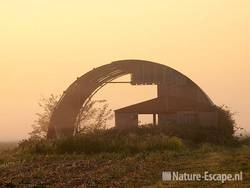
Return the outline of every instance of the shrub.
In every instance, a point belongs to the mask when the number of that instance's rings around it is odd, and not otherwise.
[[[70,137],[63,138],[55,140],[47,140],[35,137],[28,140],[25,140],[18,145],[22,152],[31,153],[43,154],[56,152],[57,153],[84,153],[88,154],[104,152],[136,153],[139,152],[161,150],[168,150],[179,151],[183,149],[184,145],[182,139],[196,144],[205,143],[223,144],[232,145],[237,143],[234,135],[235,127],[235,122],[233,118],[233,113],[225,107],[218,107],[218,125],[209,127],[205,127],[198,124],[186,125],[166,125],[156,126],[148,125],[144,127],[138,127],[130,129],[122,130],[114,128],[107,130],[97,130]]]
[[[66,153],[82,153],[89,154],[105,152],[118,153],[129,153],[131,154],[140,152],[162,150],[166,150],[179,151],[185,147],[181,139],[176,137],[170,137],[163,134],[158,135],[154,134],[146,134],[130,133],[122,135],[104,132],[102,133],[91,133],[79,135],[73,137],[69,137],[55,140],[31,139],[23,141],[19,145],[19,150],[25,153],[38,154],[57,153],[61,154]]]
[[[214,145],[212,145],[208,143],[202,143],[199,149],[202,153],[207,153],[212,152],[216,150]]]
[[[20,142],[18,146],[18,150],[22,152],[23,153],[28,153],[45,154],[52,153],[54,150],[54,145],[51,141],[39,138],[29,138],[31,139],[24,140]]]
[[[181,139],[177,137],[172,137],[168,139],[167,144],[168,145],[166,145],[168,149],[176,151],[182,150],[184,147],[184,145]]]

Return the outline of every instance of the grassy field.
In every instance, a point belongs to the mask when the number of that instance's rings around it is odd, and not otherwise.
[[[147,125],[128,129],[124,129],[109,128],[111,129],[96,128],[80,133],[75,136],[59,138],[60,139],[46,139],[36,130],[29,139],[22,141],[15,149],[15,145],[2,144],[0,154],[0,187],[101,187],[182,187],[250,187],[250,139],[240,141],[233,135],[237,129],[232,114],[229,110],[218,107],[219,112],[218,117],[218,125],[206,127],[198,124],[186,125]],[[168,171],[193,174],[202,174],[206,171],[213,174],[230,174],[243,173],[243,181],[234,182],[208,181],[181,182],[174,181],[162,182],[162,171]]]
[[[202,144],[195,146],[186,145],[180,149],[168,147],[160,147],[156,150],[129,152],[100,152],[92,154],[78,153],[67,153],[61,154],[55,153],[39,154],[26,152],[22,152],[15,150],[1,153],[0,158],[0,187],[8,186],[17,187],[99,187],[181,187],[250,187],[250,145],[248,141],[236,147],[230,147],[207,144]],[[190,173],[202,173],[206,171],[213,173],[236,173],[243,172],[243,181],[239,182],[228,182],[224,183],[218,182],[162,182],[161,175],[163,171],[174,171]]]

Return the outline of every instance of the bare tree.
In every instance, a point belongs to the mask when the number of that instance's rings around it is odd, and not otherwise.
[[[109,109],[108,105],[105,100],[96,100],[94,101],[90,101],[80,109],[80,111],[76,120],[75,129],[76,129],[75,134],[80,134],[84,133],[91,132],[102,129],[106,129],[108,121],[112,119],[113,118],[113,114],[111,109]],[[38,103],[39,107],[43,110],[39,113],[36,113],[36,119],[33,125],[32,126],[33,130],[29,133],[32,138],[38,137],[39,138],[45,138],[47,134],[50,118],[53,111],[57,104],[60,97],[59,95],[55,95],[51,94],[48,98],[42,98],[41,101]]]

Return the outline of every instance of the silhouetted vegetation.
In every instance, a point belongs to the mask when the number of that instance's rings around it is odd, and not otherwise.
[[[180,138],[174,137],[169,137],[163,134],[159,135],[139,135],[132,133],[125,135],[113,135],[109,134],[102,132],[104,133],[94,133],[84,134],[76,136],[53,140],[35,139],[25,140],[19,144],[19,149],[24,153],[36,154],[71,153],[82,153],[89,154],[107,152],[114,153],[135,153],[147,151],[168,150],[179,151],[185,148],[184,144]]]
[[[233,135],[237,129],[233,116],[234,115],[226,106],[217,107],[218,113],[218,124],[213,126],[202,126],[198,124],[186,125],[178,125],[170,124],[158,126],[146,125],[129,129],[115,129],[117,128],[106,129],[106,123],[111,117],[111,110],[109,109],[107,104],[98,108],[93,106],[97,103],[102,103],[106,101],[93,101],[83,108],[80,113],[77,120],[78,134],[75,136],[51,140],[46,140],[45,137],[49,122],[49,118],[59,98],[52,95],[47,99],[43,99],[42,103],[38,103],[43,108],[43,112],[37,115],[36,127],[35,125],[30,139],[22,141],[19,146],[20,150],[26,153],[36,153],[40,154],[45,153],[84,153],[88,154],[106,152],[115,152],[136,153],[145,151],[168,150],[175,150],[177,151],[185,148],[184,143],[188,143],[194,145],[205,143],[208,143],[232,146],[239,144],[238,139]]]
[[[76,134],[80,134],[88,132],[94,132],[95,130],[106,129],[107,127],[107,121],[112,119],[113,117],[112,111],[109,107],[105,100],[96,100],[92,101],[90,100],[89,102],[80,109],[80,111],[76,120],[75,129]],[[36,114],[36,118],[34,123],[32,126],[33,130],[29,133],[31,137],[35,139],[44,138],[46,137],[49,125],[49,122],[52,114],[60,98],[60,96],[51,94],[48,98],[42,98],[38,104],[41,109],[41,112],[37,113]]]

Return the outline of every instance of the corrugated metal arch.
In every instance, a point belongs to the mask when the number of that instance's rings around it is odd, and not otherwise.
[[[49,138],[56,138],[64,136],[69,136],[74,134],[75,127],[75,123],[76,119],[81,107],[91,98],[91,96],[107,83],[115,79],[124,75],[131,74],[136,76],[140,72],[146,67],[149,70],[153,71],[158,70],[164,73],[169,72],[175,75],[175,78],[183,79],[189,84],[190,84],[197,88],[202,96],[204,96],[205,100],[208,105],[213,105],[213,103],[203,90],[190,79],[186,76],[179,72],[167,66],[149,61],[141,60],[119,60],[102,66],[94,69],[88,72],[73,82],[63,94],[52,114],[50,121],[49,128],[47,136]],[[156,79],[156,84],[165,84],[163,83],[158,83]]]

